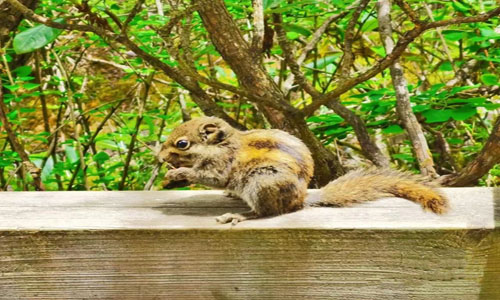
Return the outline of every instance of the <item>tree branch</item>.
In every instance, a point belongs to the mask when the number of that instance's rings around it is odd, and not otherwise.
[[[262,52],[263,48],[264,33],[265,29],[264,24],[264,17],[263,0],[252,0],[253,6],[253,25],[254,27],[252,40],[251,45],[251,50],[254,54],[254,58],[259,58]]]
[[[352,111],[343,105],[338,98],[327,103],[326,105],[333,110],[344,119],[352,126],[359,144],[360,144],[363,155],[373,162],[376,166],[383,167],[389,167],[389,159],[384,155],[380,149],[370,136],[368,132],[367,128],[363,120],[357,115]]]
[[[434,162],[422,129],[416,117],[413,113],[410,101],[410,97],[403,69],[399,63],[399,59],[395,59],[393,63],[389,68],[396,96],[396,111],[408,134],[418,161],[420,170],[422,174],[432,177],[438,177],[434,167]],[[394,48],[394,43],[392,39],[392,28],[390,15],[391,7],[389,0],[378,0],[377,5],[378,11],[379,33],[387,54],[391,54]]]

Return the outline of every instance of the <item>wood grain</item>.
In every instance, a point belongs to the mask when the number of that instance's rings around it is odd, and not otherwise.
[[[449,215],[438,217],[421,211],[419,207],[407,201],[391,198],[348,209],[316,208],[280,217],[244,222],[233,227],[215,224],[213,217],[220,213],[247,209],[241,202],[225,198],[215,191],[181,192],[65,192],[0,193],[0,299],[500,299],[500,240],[499,221],[500,189],[461,188],[444,190],[453,200]]]

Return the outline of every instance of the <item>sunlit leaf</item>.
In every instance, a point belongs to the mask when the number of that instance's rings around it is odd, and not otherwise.
[[[53,28],[43,25],[38,25],[34,27],[17,34],[14,38],[13,45],[14,51],[18,54],[28,53],[45,46],[49,44],[55,40],[60,34],[63,30]]]

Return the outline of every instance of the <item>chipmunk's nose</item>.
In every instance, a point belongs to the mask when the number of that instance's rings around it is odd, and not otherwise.
[[[159,162],[164,163],[170,163],[171,159],[172,161],[172,156],[170,152],[166,150],[164,150],[159,152],[158,157]]]
[[[166,163],[171,166],[175,168],[177,168],[180,166],[179,155],[176,153],[174,153],[165,151],[160,153],[158,157],[159,161],[163,163]]]

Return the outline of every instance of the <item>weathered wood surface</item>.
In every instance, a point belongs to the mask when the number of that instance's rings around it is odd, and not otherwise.
[[[0,299],[500,299],[500,189],[472,188],[444,189],[451,200],[451,211],[443,217],[421,211],[419,206],[401,199],[390,198],[350,208],[312,208],[284,216],[244,222],[236,226],[215,224],[214,217],[225,212],[246,211],[245,205],[238,201],[225,198],[215,191],[115,192],[66,192],[0,193]]]

